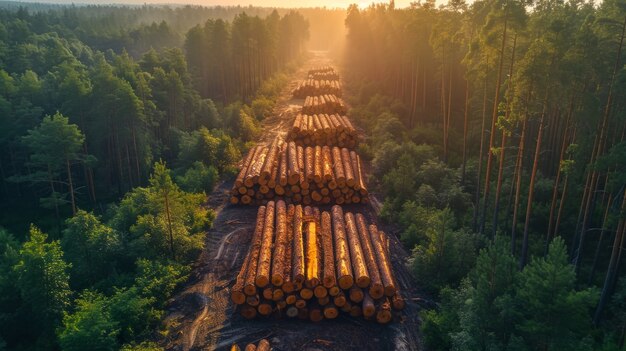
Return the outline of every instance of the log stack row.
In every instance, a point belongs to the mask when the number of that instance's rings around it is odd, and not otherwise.
[[[248,343],[243,351],[269,351],[271,350],[271,346],[268,340],[264,339],[262,339],[257,343]],[[237,344],[233,344],[230,350],[233,351],[242,351],[241,349]]]
[[[299,83],[298,87],[294,89],[293,94],[294,98],[304,98],[308,96],[317,95],[332,94],[336,96],[341,97],[342,91],[341,87],[341,83],[337,80],[326,80],[312,79],[308,79]]]
[[[288,204],[281,200],[268,202],[266,206],[259,207],[256,223],[249,250],[231,292],[231,300],[238,305],[240,313],[246,318],[254,318],[258,316],[270,316],[307,319],[314,321],[336,318],[341,312],[383,323],[391,322],[394,312],[404,309],[404,300],[400,293],[393,273],[389,255],[387,236],[373,224],[369,224],[362,213],[344,213],[341,206],[336,205],[329,211],[321,211],[316,207]]]
[[[325,94],[327,95],[311,96],[307,96],[305,100],[304,104],[302,108],[302,113],[307,115],[322,114],[336,114],[345,115],[347,111],[345,104],[342,99],[334,95]]]
[[[288,203],[303,204],[341,204],[364,203],[368,202],[368,192],[363,179],[360,156],[354,151],[350,151],[346,148],[323,146],[300,146],[293,142],[284,142],[277,140],[268,147],[259,145],[250,150],[238,175],[231,191],[231,204],[251,204],[260,205],[274,199],[285,199]]]
[[[287,136],[289,140],[293,140],[298,145],[310,146],[319,145],[325,145],[352,148],[356,146],[358,139],[358,135],[356,130],[348,118],[344,116],[334,114],[330,115],[326,114],[312,115],[297,114],[292,127]]]
[[[312,68],[308,71],[308,75],[324,73],[334,73],[335,71],[333,67],[331,66],[325,65],[327,66],[317,66]]]
[[[308,77],[309,79],[328,80],[337,80],[339,79],[339,75],[333,69],[332,71],[324,72],[309,73]]]

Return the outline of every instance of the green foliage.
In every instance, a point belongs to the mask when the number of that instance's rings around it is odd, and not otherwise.
[[[153,299],[164,304],[167,298],[171,296],[177,286],[186,280],[190,271],[190,267],[175,263],[164,263],[157,261],[152,261],[144,259],[137,260],[137,276],[135,281],[135,285],[142,296]]]
[[[467,274],[475,260],[475,252],[477,245],[477,237],[473,234],[469,233],[464,230],[454,230],[453,224],[454,220],[452,213],[448,208],[440,211],[435,210],[430,215],[424,234],[424,240],[416,246],[411,257],[412,267],[417,278],[425,287],[435,292],[439,286],[455,285]]]
[[[69,276],[68,271],[71,266],[64,261],[61,245],[58,241],[47,242],[47,235],[34,226],[31,226],[29,238],[23,245],[19,253],[18,260],[14,267],[17,278],[16,285],[22,298],[28,307],[30,322],[48,338],[55,325],[60,321],[70,302]]]
[[[76,308],[75,312],[70,314],[66,313],[63,318],[63,327],[58,333],[59,340],[62,350],[67,351],[76,351],[90,349],[90,350],[109,351],[117,350],[117,335],[119,331],[117,324],[112,318],[106,297],[96,292],[90,291],[84,291],[79,298],[75,299]]]
[[[122,239],[120,234],[115,230],[101,223],[100,219],[93,214],[79,209],[76,215],[66,220],[66,228],[63,232],[63,237],[61,241],[65,256],[71,265],[70,274],[72,286],[77,289],[89,287],[105,278],[116,270],[117,262],[122,250]]]
[[[192,166],[187,169],[183,175],[176,177],[176,182],[184,191],[188,192],[199,193],[203,192],[208,193],[212,191],[218,180],[219,174],[217,169],[212,166],[205,166],[205,164],[201,162],[195,162]]]
[[[548,255],[544,258],[534,258],[521,274],[517,290],[516,299],[520,307],[521,320],[517,325],[517,329],[531,349],[558,350],[576,348],[581,341],[576,335],[584,335],[588,332],[591,325],[590,310],[596,303],[598,295],[594,289],[576,290],[576,278],[573,267],[569,264],[565,244],[561,238],[557,238],[550,245]]]

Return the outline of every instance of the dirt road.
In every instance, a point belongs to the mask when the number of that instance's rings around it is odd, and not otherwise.
[[[233,179],[220,184],[210,195],[209,206],[217,211],[213,228],[207,233],[206,246],[194,268],[190,279],[169,304],[165,323],[170,327],[162,345],[168,350],[184,351],[191,350],[228,350],[234,342],[241,346],[263,338],[269,339],[274,350],[422,350],[419,338],[419,306],[412,300],[417,297],[416,286],[405,265],[408,255],[390,228],[383,227],[389,235],[394,269],[398,281],[407,300],[407,307],[401,318],[386,326],[341,315],[336,319],[315,324],[307,321],[264,319],[246,320],[239,315],[229,299],[229,289],[232,285],[244,258],[254,227],[257,207],[229,206],[229,193]],[[304,78],[308,69],[313,66],[330,64],[324,53],[316,53],[291,78],[291,83],[284,89],[271,117],[263,121],[263,134],[259,141],[268,143],[278,136],[284,137],[303,101],[291,98],[291,91],[295,88],[298,79]],[[372,222],[377,217],[373,205],[351,205],[343,209],[363,212]],[[374,198],[372,204],[380,203]]]

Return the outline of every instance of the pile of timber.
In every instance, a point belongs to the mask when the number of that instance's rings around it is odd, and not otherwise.
[[[308,319],[315,321],[336,318],[341,312],[386,324],[392,320],[394,310],[402,310],[405,303],[392,272],[387,235],[374,224],[369,225],[362,213],[344,213],[341,206],[335,205],[330,212],[321,211],[316,207],[287,204],[283,201],[271,201],[258,209],[256,224],[249,249],[231,292],[231,300],[238,305],[241,315],[249,319],[259,316],[269,316]]]
[[[298,87],[293,91],[294,98],[304,98],[308,96],[329,94],[333,94],[340,97],[342,91],[341,87],[341,83],[337,80],[326,80],[308,79],[299,83]]]
[[[333,67],[331,66],[325,65],[327,66],[318,66],[314,67],[308,71],[308,75],[318,74],[329,73],[334,73],[335,71]]]
[[[271,347],[269,341],[265,339],[261,339],[257,344],[253,343],[251,343],[247,344],[244,350],[245,351],[270,351]],[[231,351],[241,351],[241,349],[237,344],[233,344],[231,348]]]
[[[328,80],[337,80],[339,79],[339,75],[333,69],[332,71],[324,72],[309,73],[308,77],[309,79]]]
[[[284,199],[290,203],[315,204],[339,204],[366,203],[368,199],[368,192],[363,179],[360,156],[354,151],[350,151],[346,148],[323,146],[301,146],[292,141],[287,143],[277,139],[269,146],[259,145],[250,150],[238,175],[231,191],[231,204],[253,204],[260,205],[275,199]]]
[[[295,119],[292,127],[288,134],[289,139],[295,141],[297,145],[303,145],[307,146],[316,145],[326,145],[353,148],[357,145],[358,137],[356,130],[346,116],[332,114],[306,115],[298,114]]]
[[[304,104],[302,108],[302,113],[310,115],[326,113],[324,114],[336,114],[345,115],[347,111],[346,107],[342,99],[337,97],[334,95],[330,95],[326,94],[328,95],[310,96],[306,97]]]

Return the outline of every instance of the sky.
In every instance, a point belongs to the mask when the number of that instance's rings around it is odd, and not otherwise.
[[[265,7],[282,7],[286,8],[307,7],[332,7],[346,8],[351,4],[357,3],[360,7],[365,7],[369,5],[373,2],[387,2],[388,0],[317,0],[23,0],[29,2],[62,3],[100,4],[119,3],[141,4],[145,3],[150,4],[191,4],[209,6],[221,5],[224,6],[234,6],[239,5],[246,6],[251,5]],[[396,7],[404,7],[409,6],[410,2],[416,0],[396,0]]]

